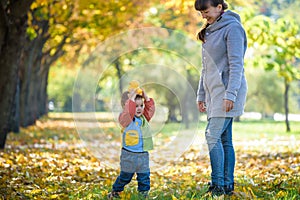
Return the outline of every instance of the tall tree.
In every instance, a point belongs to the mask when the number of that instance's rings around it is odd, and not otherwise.
[[[77,62],[76,56],[84,53],[88,54],[99,42],[115,32],[119,31],[124,27],[129,24],[128,20],[137,13],[138,9],[137,4],[143,4],[136,1],[124,1],[120,2],[110,1],[101,2],[92,0],[86,1],[79,0],[75,1],[64,0],[62,1],[52,1],[38,0],[31,6],[30,19],[30,24],[28,31],[27,43],[22,55],[24,60],[21,73],[21,78],[20,121],[22,126],[26,126],[32,124],[41,116],[47,113],[47,104],[48,100],[47,95],[48,75],[50,67],[57,59],[62,58],[65,64],[70,63],[73,65]]]
[[[17,102],[16,96],[18,81],[18,76],[21,52],[22,48],[23,48],[26,30],[27,20],[27,13],[33,0],[1,0],[0,11],[0,92],[1,96],[0,101],[0,148],[4,148],[7,134],[12,128],[14,117],[16,113],[16,106]]]
[[[284,101],[286,129],[287,133],[291,130],[288,117],[289,113],[289,109],[288,100],[290,85],[291,81],[300,80],[300,71],[299,66],[300,52],[299,45],[300,47],[300,30],[297,24],[294,19],[287,17],[283,17],[276,20],[266,16],[259,15],[257,16],[252,16],[251,19],[247,20],[246,25],[245,25],[249,40],[249,44],[254,48],[259,47],[261,51],[256,51],[260,53],[259,58],[256,63],[257,66],[264,66],[267,71],[273,70],[277,72],[279,77],[283,78],[284,82]]]
[[[58,9],[67,5],[64,1],[55,2],[49,1],[36,2],[32,5],[29,14],[29,27],[27,31],[26,40],[22,54],[22,58],[20,74],[20,126],[27,126],[33,124],[41,116],[47,112],[47,86],[48,74],[51,64],[64,54],[63,45],[65,45],[67,39],[72,32],[62,30],[66,30],[60,26],[64,20],[66,24],[70,24],[68,20],[72,12],[72,6],[67,6],[61,13]],[[54,32],[50,30],[56,26],[56,31]],[[51,13],[55,10],[58,10],[55,14],[55,16]]]
[[[92,49],[96,46],[98,42],[103,40],[107,37],[137,22],[134,17],[139,15],[141,10],[145,9],[146,4],[136,0],[132,1],[100,1],[90,0],[86,1],[80,0],[72,1],[66,0],[62,1],[28,0],[6,0],[1,1],[0,22],[0,92],[1,96],[0,107],[0,118],[1,122],[0,131],[1,136],[0,141],[0,147],[4,148],[7,133],[12,130],[12,127],[25,126],[34,123],[36,119],[47,112],[47,88],[48,74],[51,64],[67,52],[65,60],[70,61],[69,57],[75,57],[85,49],[84,46]],[[14,121],[16,115],[20,115],[20,121]],[[20,95],[20,99],[15,98]],[[20,82],[18,75],[20,73]]]

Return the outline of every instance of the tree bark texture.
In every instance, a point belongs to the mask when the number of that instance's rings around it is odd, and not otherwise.
[[[7,135],[12,129],[12,126],[15,114],[16,114],[16,103],[18,100],[16,99],[18,79],[19,66],[21,51],[23,47],[26,33],[27,19],[27,13],[33,0],[5,0],[1,1],[0,14],[0,96],[1,94],[0,103],[0,148],[4,149]]]
[[[48,70],[43,70],[42,65],[43,52],[42,52],[44,45],[47,40],[47,34],[49,26],[48,21],[44,20],[35,23],[41,30],[39,35],[35,39],[31,40],[27,37],[26,40],[25,47],[22,53],[21,71],[20,75],[21,83],[20,114],[20,118],[21,126],[26,127],[26,126],[34,124],[37,119],[44,114],[45,114],[46,100],[43,96],[46,96],[44,87],[47,80],[42,80],[49,77],[47,76]]]
[[[39,33],[35,39],[31,40],[27,37],[25,47],[23,51],[21,70],[20,76],[21,82],[20,114],[20,118],[21,126],[25,127],[34,124],[37,119],[44,115],[48,112],[47,106],[48,100],[47,93],[48,77],[50,66],[60,57],[64,54],[63,48],[62,48],[66,41],[67,36],[65,36],[61,42],[55,47],[56,51],[53,55],[50,55],[50,51],[43,51],[45,44],[50,37],[49,32],[49,20],[38,20],[34,19],[33,22],[39,29],[38,33]]]

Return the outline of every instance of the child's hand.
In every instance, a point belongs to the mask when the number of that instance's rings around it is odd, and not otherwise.
[[[141,87],[142,93],[143,98],[147,101],[151,100],[150,99],[147,95],[144,89],[142,88]]]
[[[128,98],[133,101],[135,101],[135,100],[137,94],[135,90],[133,89],[129,91]]]

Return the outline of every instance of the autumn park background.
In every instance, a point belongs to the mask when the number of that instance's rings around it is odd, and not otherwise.
[[[59,0],[1,0],[0,11],[0,199],[105,199],[119,171],[110,164],[117,164],[120,146],[120,131],[116,118],[120,93],[126,89],[128,81],[137,75],[151,96],[155,98],[158,106],[156,120],[152,123],[157,132],[155,137],[157,148],[178,140],[179,155],[176,159],[155,153],[162,168],[152,171],[150,199],[209,199],[205,193],[208,187],[210,172],[209,158],[204,139],[205,115],[197,112],[194,96],[197,89],[201,66],[201,44],[195,37],[204,22],[194,8],[194,0],[155,0],[149,1],[127,0]],[[299,12],[300,1],[296,0],[228,0],[231,9],[239,13],[248,38],[248,48],[245,60],[245,71],[249,88],[246,106],[244,115],[235,120],[233,137],[236,151],[236,189],[233,196],[224,198],[236,199],[300,199],[300,28]],[[137,184],[134,180],[121,195],[122,199],[139,199],[136,189]],[[186,84],[178,84],[182,79]]]

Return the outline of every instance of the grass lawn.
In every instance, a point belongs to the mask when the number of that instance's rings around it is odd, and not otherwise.
[[[251,121],[235,122],[234,125],[234,135],[235,139],[242,140],[244,139],[255,140],[263,138],[272,140],[275,139],[281,140],[279,139],[285,140],[289,139],[294,138],[298,140],[300,139],[300,122],[290,122],[291,132],[286,132],[286,127],[284,122],[279,122],[268,120],[264,120],[266,121]]]
[[[103,149],[106,142],[113,144],[112,148],[105,148],[107,154],[102,157],[95,156],[96,149],[84,146],[75,128],[71,113],[50,113],[49,116],[37,121],[36,125],[21,129],[19,134],[9,133],[5,150],[0,151],[0,199],[105,199],[118,173],[118,169],[105,165],[107,161],[105,156],[110,156],[113,148],[119,149],[120,130],[112,122],[113,118],[109,115],[102,115],[97,113],[97,118],[103,132],[101,136],[94,132],[91,139],[102,141],[98,147]],[[236,187],[234,195],[230,197],[225,196],[225,199],[300,199],[300,154],[299,150],[300,144],[300,123],[291,123],[292,132],[286,134],[284,122],[262,121],[242,121],[234,124],[234,140],[236,152],[236,164],[235,173]],[[195,141],[181,156],[178,160],[171,161],[162,159],[166,166],[160,170],[153,170],[151,174],[151,186],[150,199],[212,199],[205,194],[210,177],[210,169],[209,158],[203,148],[204,144],[203,136],[206,123],[202,121],[197,128]],[[162,145],[172,140],[183,126],[178,123],[164,125],[157,136]],[[136,190],[137,184],[134,179],[122,194],[122,199],[140,199]],[[81,121],[87,120],[86,115],[82,115]]]

